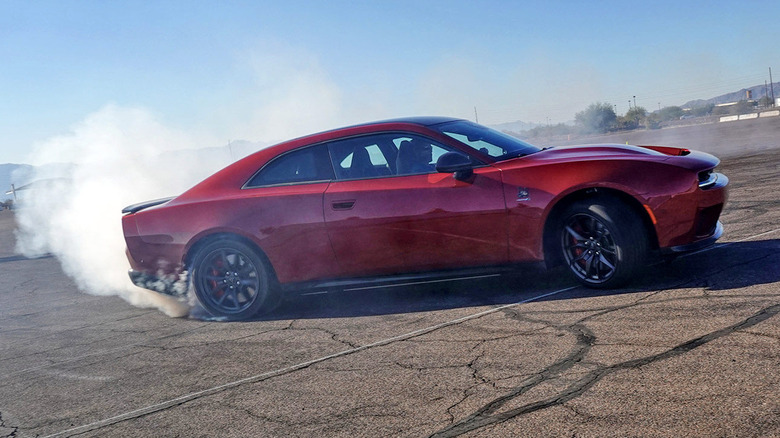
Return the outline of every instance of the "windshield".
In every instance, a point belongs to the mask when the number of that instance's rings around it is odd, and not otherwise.
[[[470,147],[494,158],[501,160],[528,155],[542,150],[535,146],[531,145],[511,136],[475,123],[462,120],[435,125],[430,127],[457,140]]]

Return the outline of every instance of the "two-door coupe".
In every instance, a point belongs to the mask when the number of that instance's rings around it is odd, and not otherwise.
[[[669,256],[711,245],[723,232],[718,220],[726,198],[727,177],[713,171],[720,160],[708,154],[681,148],[651,146],[593,145],[540,149],[511,136],[465,120],[439,117],[420,117],[374,122],[311,135],[263,149],[226,167],[179,196],[125,207],[122,222],[134,284],[172,295],[185,296],[191,287],[208,312],[234,320],[272,309],[286,290],[368,288],[404,282],[486,275],[521,263],[545,261],[548,266],[565,265],[574,279],[589,287],[610,288],[622,285],[653,256]]]

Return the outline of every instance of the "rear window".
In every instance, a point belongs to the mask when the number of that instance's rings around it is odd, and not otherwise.
[[[274,185],[304,183],[327,181],[334,179],[334,174],[326,145],[318,145],[290,152],[277,157],[268,163],[247,183],[246,187],[256,187]]]

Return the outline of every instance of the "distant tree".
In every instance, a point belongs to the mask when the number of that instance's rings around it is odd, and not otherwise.
[[[639,107],[635,106],[628,110],[625,116],[627,118],[635,119],[636,120],[640,120],[647,116],[647,110],[643,107]]]
[[[740,101],[736,104],[731,106],[729,109],[730,114],[734,115],[743,114],[749,113],[755,111],[756,102],[752,102],[745,100]]]
[[[714,106],[711,111],[711,114],[717,116],[730,114],[730,107],[728,106]]]
[[[712,114],[715,107],[714,103],[700,106],[694,107],[690,109],[690,114],[695,117],[699,117],[706,116]]]
[[[662,121],[660,117],[659,112],[655,112],[647,115],[645,119],[645,124],[648,129],[659,129],[661,126],[661,121]]]
[[[621,130],[628,130],[637,129],[642,124],[646,122],[647,112],[645,108],[641,107],[634,107],[629,109],[626,114],[617,118],[616,129]]]
[[[665,121],[678,120],[686,113],[681,107],[677,106],[668,106],[670,107],[665,107],[660,110],[656,113],[658,116],[659,121]]]
[[[766,96],[765,96],[760,99],[759,98],[758,104],[760,107],[764,107],[764,108],[772,106],[772,100],[770,97]]]
[[[613,105],[606,103],[597,102],[592,104],[586,109],[575,114],[575,121],[584,133],[603,133],[608,131],[615,124],[617,117],[613,109]]]
[[[715,106],[712,110],[712,115],[737,115],[749,113],[756,111],[756,102],[746,101],[748,100],[743,100],[733,104],[719,106]]]
[[[636,120],[633,118],[629,118],[624,115],[618,117],[614,125],[614,129],[619,131],[636,129],[638,125]]]
[[[10,199],[8,199],[6,200],[0,204],[1,209],[12,209],[14,201]]]
[[[637,128],[643,124],[644,124],[645,120],[647,116],[647,110],[643,107],[639,107],[635,106],[628,110],[625,116],[627,119],[631,119],[635,121],[635,128]]]
[[[522,138],[530,138],[551,137],[571,134],[573,131],[573,127],[563,123],[559,123],[555,125],[540,125],[528,130],[523,131],[522,133],[515,136]]]

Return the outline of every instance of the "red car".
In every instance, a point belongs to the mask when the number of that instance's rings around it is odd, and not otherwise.
[[[592,145],[541,149],[504,134],[465,120],[437,117],[420,117],[377,122],[339,129],[292,140],[259,151],[232,164],[177,197],[125,207],[122,220],[132,278],[137,285],[172,295],[185,296],[191,285],[200,302],[212,314],[238,320],[273,308],[285,291],[320,289],[369,288],[403,282],[460,277],[499,271],[520,263],[545,261],[548,266],[566,265],[572,277],[588,287],[609,288],[622,285],[653,256],[669,256],[711,245],[723,232],[718,219],[726,198],[727,177],[713,171],[720,160],[706,153],[671,147],[612,145]]]

